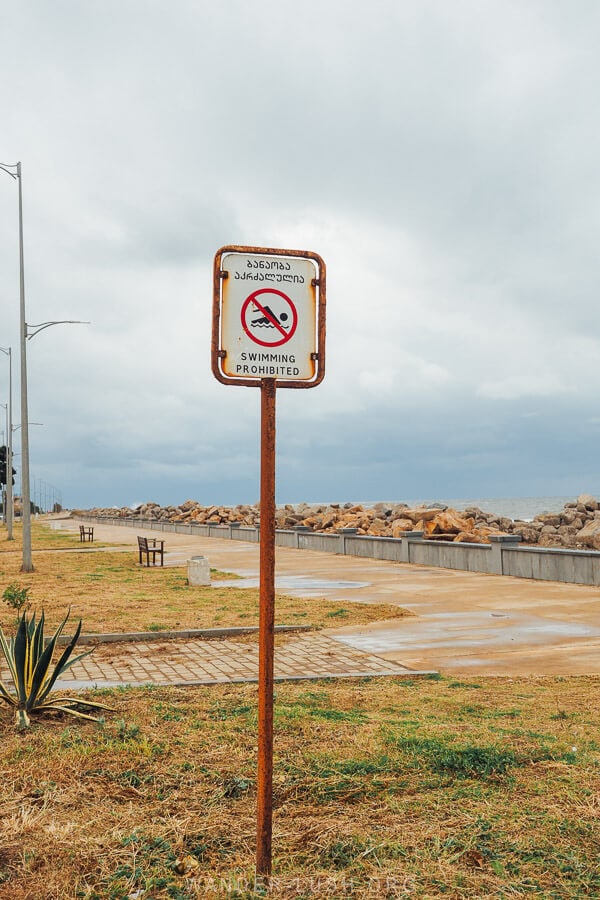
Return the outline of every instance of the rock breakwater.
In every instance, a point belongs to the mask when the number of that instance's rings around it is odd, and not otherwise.
[[[524,544],[559,548],[600,550],[600,503],[592,495],[584,494],[565,504],[560,512],[538,514],[532,521],[514,520],[472,506],[460,511],[439,503],[426,506],[411,507],[402,503],[392,504],[378,503],[371,507],[355,504],[309,505],[305,503],[277,507],[276,526],[281,529],[291,529],[301,526],[315,532],[337,532],[343,529],[355,529],[357,534],[398,538],[405,532],[422,531],[425,539],[469,543],[489,543],[490,534],[517,534]],[[226,525],[234,523],[255,527],[260,521],[260,505],[205,506],[192,499],[178,506],[164,506],[151,502],[135,508],[98,508],[74,511],[74,515],[83,513],[99,517],[141,517],[150,521]]]

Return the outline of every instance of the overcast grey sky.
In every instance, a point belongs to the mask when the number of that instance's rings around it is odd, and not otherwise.
[[[226,0],[25,0],[17,5],[2,1],[0,162],[23,164],[27,320],[85,319],[92,325],[49,328],[28,344],[30,419],[45,424],[30,429],[32,474],[57,487],[67,506],[118,505],[147,501],[254,502],[258,496],[259,391],[217,384],[210,372],[211,264],[217,248],[232,243],[315,250],[328,265],[328,371],[323,385],[311,391],[278,392],[278,501],[471,497],[600,493],[597,453],[599,431],[600,143],[600,7],[596,2],[539,0],[384,0],[256,1]],[[17,185],[0,171],[0,346],[13,345],[18,372]],[[6,402],[8,367],[0,360],[0,402]]]

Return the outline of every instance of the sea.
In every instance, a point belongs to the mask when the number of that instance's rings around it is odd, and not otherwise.
[[[401,502],[407,503],[410,507],[427,506],[434,503],[442,503],[460,511],[473,506],[477,507],[484,511],[499,516],[528,521],[532,520],[538,514],[559,512],[566,502],[575,501],[576,496],[545,496],[547,497],[481,498],[424,498],[380,501],[372,500],[362,500],[352,501],[367,507],[372,507],[378,502],[383,502],[390,505]],[[316,501],[314,505],[318,503],[324,505],[324,501]]]

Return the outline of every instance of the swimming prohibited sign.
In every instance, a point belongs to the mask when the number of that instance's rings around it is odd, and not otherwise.
[[[320,383],[324,375],[325,289],[325,267],[320,255],[310,252],[242,247],[223,247],[215,256],[213,322],[213,372],[218,380],[228,384],[259,385],[263,378],[274,378],[280,387],[310,387]]]
[[[268,877],[272,863],[273,767],[273,712],[275,593],[275,410],[277,387],[310,388],[322,382],[325,371],[325,264],[319,255],[311,252],[250,247],[228,246],[220,249],[215,256],[213,281],[212,372],[224,384],[261,387],[261,445],[259,639],[257,778],[256,782],[257,814],[256,874]]]

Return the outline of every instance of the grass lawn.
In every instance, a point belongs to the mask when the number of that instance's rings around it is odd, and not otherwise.
[[[269,895],[280,898],[411,897],[432,898],[583,898],[600,896],[600,678],[479,679],[471,681],[439,678],[325,681],[276,685],[274,795],[274,875]],[[11,711],[0,705],[0,897],[4,900],[143,900],[265,896],[265,888],[253,886],[257,717],[255,684],[206,687],[117,689],[87,694],[115,708],[99,723],[78,721],[56,712],[34,719],[30,730],[16,732]],[[35,573],[20,575],[20,555],[0,540],[0,595],[10,581],[28,587],[35,608],[43,603],[51,626],[60,620],[69,604],[88,632],[257,623],[257,591],[230,587],[188,587],[183,568],[140,569],[135,550],[92,552],[70,535],[48,532],[35,523]],[[393,607],[279,597],[276,621],[316,625],[367,621],[401,613]],[[0,602],[0,624],[11,634],[15,612]]]
[[[104,543],[95,540],[92,544],[81,542],[78,533],[52,529],[48,523],[42,519],[32,519],[32,550],[50,549],[54,550],[81,549],[92,546],[97,548],[108,546]],[[8,542],[6,526],[0,526],[0,561],[3,553],[22,552],[22,527],[19,520],[13,527],[13,540]]]
[[[274,896],[285,898],[357,897],[490,898],[506,897],[583,898],[600,896],[600,762],[598,697],[600,678],[488,679],[466,682],[445,679],[386,680],[277,685],[275,714]],[[255,839],[256,685],[205,688],[164,688],[101,691],[102,699],[117,708],[101,725],[46,718],[24,733],[15,733],[7,713],[0,715],[2,795],[0,802],[0,895],[4,898],[130,898],[263,897],[252,885]]]
[[[138,551],[133,548],[98,551],[102,544],[80,544],[78,536],[50,529],[37,521],[33,527],[34,573],[21,574],[20,528],[15,530],[16,541],[9,543],[3,529],[0,538],[0,596],[10,582],[28,588],[33,608],[40,610],[43,605],[50,628],[57,625],[71,605],[73,620],[82,618],[84,632],[159,631],[165,629],[205,628],[231,626],[254,626],[258,624],[258,589],[219,587],[219,578],[233,576],[213,571],[213,586],[188,586],[185,564],[179,567],[147,567],[138,565]],[[370,605],[351,602],[343,603],[278,595],[276,605],[276,623],[289,625],[300,624],[315,626],[358,624],[401,616],[406,613],[396,606],[384,604]],[[15,611],[0,601],[0,625],[8,634],[15,621]]]

